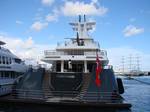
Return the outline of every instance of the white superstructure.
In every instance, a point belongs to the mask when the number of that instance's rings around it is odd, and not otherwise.
[[[27,67],[22,60],[15,55],[9,50],[1,46],[5,44],[4,42],[0,41],[0,95],[4,95],[5,94],[10,93],[12,86],[15,80],[21,75],[26,72],[27,68]]]
[[[20,73],[24,73],[27,69],[27,68],[23,61],[15,55],[9,50],[1,46],[4,44],[1,40],[0,42],[0,73],[3,71],[5,72],[6,70],[6,72],[10,71]],[[2,76],[2,75],[1,73],[0,76]]]
[[[79,16],[79,21],[77,22],[70,23],[70,24],[75,32],[77,33],[77,36],[74,38],[68,38],[68,41],[66,41],[63,43],[58,43],[56,49],[57,50],[45,50],[44,53],[44,58],[41,60],[48,63],[51,63],[53,66],[53,70],[57,72],[67,72],[68,66],[68,61],[71,60],[72,62],[73,68],[74,70],[72,71],[80,71],[81,73],[81,69],[84,72],[89,72],[93,64],[95,64],[96,56],[96,52],[98,52],[99,59],[102,61],[103,66],[106,66],[108,63],[107,53],[105,50],[101,50],[100,47],[99,43],[95,41],[88,35],[88,31],[93,29],[93,28],[96,23],[94,22],[87,22],[85,16],[84,17],[84,21],[81,21],[81,16]]]

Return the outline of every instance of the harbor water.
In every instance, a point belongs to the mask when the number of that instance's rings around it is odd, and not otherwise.
[[[125,100],[125,101],[131,103],[132,105],[131,109],[127,110],[108,110],[110,109],[104,110],[106,109],[96,110],[92,109],[90,110],[76,110],[72,109],[70,110],[63,110],[57,107],[57,111],[62,112],[84,112],[82,111],[88,112],[86,111],[95,112],[127,112],[150,112],[150,76],[142,76],[140,77],[135,77],[132,79],[130,79],[130,80],[124,77],[121,77],[123,80],[125,90],[125,94],[124,92],[123,96]],[[0,112],[40,112],[52,112],[56,111],[56,110],[50,109],[46,107],[42,108],[38,107],[34,106],[36,107],[19,107],[11,109],[11,107],[6,107],[4,108],[0,106]]]
[[[128,103],[129,101],[132,105],[131,112],[150,112],[150,76],[142,76],[140,77],[134,77],[134,79],[133,80],[129,80],[124,78],[123,79],[124,84],[125,92],[123,95],[123,96]]]

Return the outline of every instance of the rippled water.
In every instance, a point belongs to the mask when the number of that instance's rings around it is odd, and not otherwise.
[[[131,112],[150,112],[150,84],[146,84],[149,83],[150,83],[150,76],[144,76],[142,77],[135,77],[136,80],[127,80],[125,79],[123,80],[125,89],[125,94],[124,92],[123,96],[126,100],[126,101],[131,103],[132,105]],[[138,82],[140,81],[147,82],[147,83]],[[138,80],[139,80],[139,81],[135,81]]]
[[[123,77],[121,77],[123,80],[125,91],[125,92],[122,96],[124,97],[125,101],[131,103],[132,105],[131,110],[104,110],[106,109],[102,110],[103,109],[97,110],[93,109],[84,111],[86,112],[88,111],[89,112],[150,112],[150,76],[143,76],[141,77],[134,77],[135,80],[129,80]],[[18,112],[38,112],[36,111],[45,112],[53,112],[57,110],[51,110],[50,109],[46,107],[42,108],[34,107],[24,107],[12,109],[7,109],[10,107],[5,107],[7,108],[6,110],[8,111],[2,110],[0,108],[0,112]],[[73,109],[69,110],[64,110],[57,108],[59,109],[56,109],[60,112],[84,112],[82,111],[84,110],[77,110]],[[147,83],[144,83],[145,82]]]

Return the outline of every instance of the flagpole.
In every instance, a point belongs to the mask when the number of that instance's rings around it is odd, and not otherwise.
[[[99,95],[100,91],[99,86],[97,86],[98,90],[98,95],[97,93],[98,97],[98,103],[100,99],[100,93]],[[96,68],[97,70],[97,63],[98,53],[98,49],[96,49]],[[96,72],[97,72],[98,71],[96,71]],[[96,77],[97,77],[97,76],[96,75]]]

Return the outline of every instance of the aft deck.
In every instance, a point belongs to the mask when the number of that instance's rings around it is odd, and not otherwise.
[[[109,93],[99,93],[93,92],[83,93],[88,95],[82,95],[82,93],[79,95],[78,94],[75,98],[73,94],[77,92],[65,92],[55,91],[55,95],[52,94],[54,93],[49,94],[46,98],[43,92],[44,91],[34,90],[23,90],[19,89],[21,90],[13,90],[13,93],[9,94],[11,95],[4,96],[0,98],[0,104],[5,105],[34,105],[41,106],[43,105],[51,107],[51,108],[56,107],[64,107],[69,108],[73,107],[80,108],[108,108],[106,107],[113,108],[126,108],[126,109],[131,107],[131,104],[127,103],[122,100],[120,100],[120,95],[119,97],[114,94],[113,95]],[[57,92],[59,95],[62,94],[62,96],[56,96]],[[66,94],[70,96],[70,97],[63,97],[67,95]],[[71,97],[72,95],[74,97]]]

